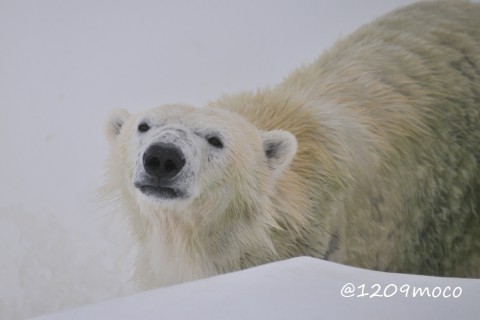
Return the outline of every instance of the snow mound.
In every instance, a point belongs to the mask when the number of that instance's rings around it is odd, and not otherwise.
[[[198,281],[149,291],[73,310],[35,318],[37,320],[113,319],[118,320],[129,319],[321,319],[476,319],[479,313],[480,280],[433,277],[388,273],[358,269],[312,258],[301,257],[229,274],[214,277]]]

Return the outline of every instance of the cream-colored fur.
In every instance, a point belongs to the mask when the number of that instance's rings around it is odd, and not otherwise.
[[[130,115],[125,111],[114,112],[107,131],[113,145],[105,190],[118,200],[133,226],[140,245],[136,276],[142,287],[153,287],[191,280],[296,256],[307,255],[365,268],[388,271],[445,276],[480,277],[480,5],[463,2],[434,2],[415,4],[393,12],[365,26],[333,47],[312,64],[299,68],[277,86],[270,89],[224,97],[204,108],[175,105],[157,108],[138,115]],[[134,177],[142,176],[141,156],[150,143],[166,139],[178,145],[185,152],[186,164],[176,185],[188,195],[180,199],[161,199],[143,194],[133,184]],[[209,132],[220,135],[224,146],[216,149],[207,143]],[[139,134],[137,127],[143,121],[148,121],[151,128],[146,134]]]

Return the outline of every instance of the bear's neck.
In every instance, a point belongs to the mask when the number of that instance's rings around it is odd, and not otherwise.
[[[145,220],[141,239],[143,243],[139,248],[136,270],[137,280],[146,282],[139,284],[144,288],[151,288],[194,280],[219,274],[238,270],[275,260],[275,250],[271,241],[270,230],[274,222],[267,217],[272,217],[270,201],[264,201],[261,206],[250,203],[246,206],[244,201],[230,201],[228,204],[208,210],[201,206],[192,205],[188,211],[182,210],[164,209],[148,213],[143,216],[150,217]]]

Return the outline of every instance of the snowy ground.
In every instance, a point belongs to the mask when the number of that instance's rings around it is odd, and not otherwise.
[[[47,316],[31,320],[81,320],[88,319],[119,320],[140,319],[144,320],[169,319],[242,320],[289,319],[343,319],[347,320],[356,319],[477,319],[480,308],[477,302],[480,295],[480,280],[429,277],[386,273],[358,269],[311,258],[302,257],[185,284],[153,290],[110,301]]]
[[[19,319],[116,297],[132,292],[128,279],[131,261],[128,240],[121,222],[99,206],[95,199],[95,189],[101,185],[107,145],[103,135],[103,124],[109,110],[122,106],[133,112],[168,102],[187,102],[198,106],[223,94],[275,84],[296,67],[312,60],[337,39],[377,16],[411,0],[364,0],[314,1],[298,0],[226,1],[130,1],[96,0],[73,1],[55,0],[0,0],[0,201],[0,319]]]

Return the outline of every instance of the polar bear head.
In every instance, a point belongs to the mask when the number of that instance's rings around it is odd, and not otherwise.
[[[185,217],[202,209],[207,220],[221,214],[235,203],[241,209],[257,207],[274,190],[275,182],[295,156],[297,145],[295,137],[288,132],[280,130],[264,131],[257,128],[241,116],[232,112],[218,108],[196,108],[184,105],[165,105],[133,116],[123,109],[114,111],[109,118],[106,133],[112,144],[111,158],[109,164],[109,184],[121,192],[122,200],[129,202],[128,206],[137,211],[152,211],[158,214],[165,210],[177,212]]]

